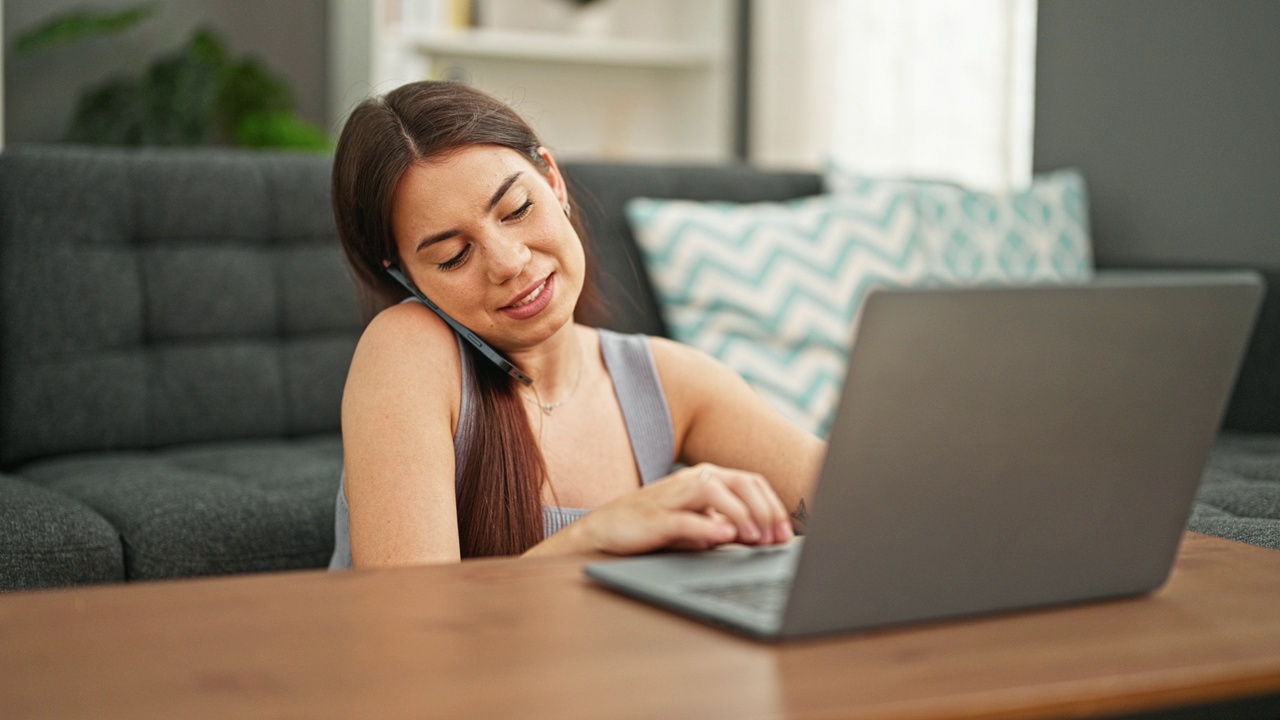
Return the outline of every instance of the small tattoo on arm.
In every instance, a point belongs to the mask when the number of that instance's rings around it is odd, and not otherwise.
[[[804,527],[807,522],[808,515],[806,505],[804,499],[801,499],[798,505],[791,515],[796,532],[803,534]]]

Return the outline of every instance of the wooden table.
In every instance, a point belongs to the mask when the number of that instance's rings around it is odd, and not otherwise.
[[[314,571],[0,595],[0,716],[7,718],[457,717],[884,718],[1004,718],[1091,717],[1280,692],[1280,552],[1188,534],[1169,583],[1151,597],[773,646],[752,642],[611,594],[584,580],[579,559],[478,561],[455,566],[336,574]]]

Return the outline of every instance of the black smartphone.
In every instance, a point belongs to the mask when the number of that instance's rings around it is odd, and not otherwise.
[[[532,378],[525,374],[491,346],[442,310],[421,292],[397,265],[392,265],[387,268],[387,273],[414,296],[442,318],[453,330],[458,333],[507,374],[527,386],[532,385]]]

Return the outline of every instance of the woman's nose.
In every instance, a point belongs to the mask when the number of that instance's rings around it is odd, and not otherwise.
[[[521,273],[531,257],[531,251],[525,244],[518,239],[495,234],[488,243],[488,260],[487,269],[489,280],[495,284],[501,284]]]

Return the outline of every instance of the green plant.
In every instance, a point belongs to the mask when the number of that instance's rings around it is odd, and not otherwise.
[[[153,2],[113,13],[81,9],[73,10],[52,19],[15,39],[14,50],[17,55],[25,55],[46,47],[59,45],[85,37],[96,35],[114,34],[130,28],[154,14],[158,8],[158,3]]]
[[[293,96],[287,84],[255,58],[232,59],[221,36],[209,28],[198,28],[184,46],[156,58],[141,76],[118,76],[81,92],[66,135],[66,141],[89,144],[178,146],[183,145],[230,144],[239,146],[329,150],[333,143],[322,130],[296,116]],[[114,34],[133,27],[155,14],[158,7],[154,2],[114,12],[80,9],[54,17],[15,39],[14,54],[26,55],[96,35]]]

